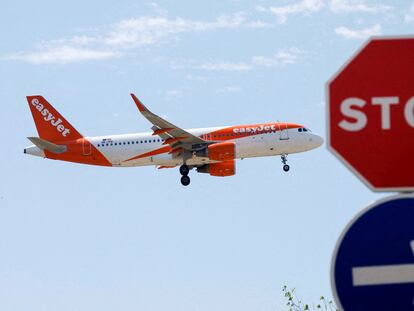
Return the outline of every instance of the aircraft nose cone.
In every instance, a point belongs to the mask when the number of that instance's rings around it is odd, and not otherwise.
[[[321,137],[317,135],[313,134],[312,135],[310,139],[309,139],[311,143],[313,148],[316,148],[320,146],[324,143],[324,139]]]
[[[324,143],[324,139],[321,137],[317,135],[315,135],[314,140],[314,141],[318,148],[320,146]]]

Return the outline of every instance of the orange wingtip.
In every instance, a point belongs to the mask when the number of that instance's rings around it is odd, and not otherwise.
[[[146,108],[138,98],[132,93],[130,94],[135,103],[138,108],[140,112],[142,112],[146,110]]]

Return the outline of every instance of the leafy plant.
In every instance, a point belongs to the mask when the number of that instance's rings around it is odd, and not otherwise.
[[[327,300],[324,296],[320,296],[319,303],[310,305],[303,302],[297,297],[295,289],[289,289],[285,285],[282,290],[285,298],[287,299],[287,305],[290,311],[311,311],[309,310],[317,311],[321,310],[326,311],[339,311],[338,309],[332,300]]]

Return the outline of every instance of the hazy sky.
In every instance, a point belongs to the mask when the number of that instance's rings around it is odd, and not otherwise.
[[[282,285],[296,287],[304,299],[315,301],[322,295],[331,296],[329,273],[331,254],[340,232],[353,215],[373,200],[384,195],[374,195],[323,147],[307,153],[289,156],[290,173],[283,173],[279,157],[238,160],[236,177],[219,178],[191,172],[192,184],[186,188],[180,185],[178,169],[157,170],[153,167],[137,168],[101,168],[54,161],[23,155],[23,148],[31,143],[25,137],[37,135],[25,95],[43,94],[84,136],[148,131],[151,126],[138,112],[129,95],[133,91],[152,110],[184,128],[280,121],[301,123],[325,137],[324,84],[370,35],[408,34],[414,32],[414,1],[301,0],[297,1],[65,1],[14,1],[4,0],[0,12],[0,93],[2,97],[0,120],[2,145],[0,178],[0,307],[1,311],[20,310],[283,310]]]

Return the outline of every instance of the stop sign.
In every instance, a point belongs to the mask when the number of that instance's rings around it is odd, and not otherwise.
[[[346,165],[369,187],[374,191],[414,191],[414,37],[404,38],[389,37],[371,39],[351,58],[327,84],[328,149]]]

